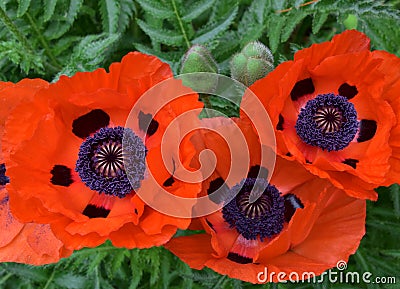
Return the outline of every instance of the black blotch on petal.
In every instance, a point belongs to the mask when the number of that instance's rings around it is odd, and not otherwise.
[[[88,204],[85,208],[82,214],[90,218],[106,218],[109,214],[110,212],[111,211],[103,207],[98,207],[92,204]]]
[[[134,212],[136,214],[138,214],[138,211],[135,207]]]
[[[94,109],[88,113],[79,117],[73,121],[72,128],[72,132],[77,136],[81,138],[87,138],[90,134],[94,133],[101,128],[109,125],[110,119],[109,115],[101,109]]]
[[[285,211],[284,216],[285,214],[285,221],[288,222],[290,221],[296,210],[296,209],[300,208],[304,208],[304,206],[298,197],[293,194],[288,194],[284,196],[284,201]]]
[[[311,78],[307,78],[297,82],[294,86],[290,94],[291,96],[292,101],[296,101],[301,97],[305,95],[313,93],[315,90],[315,86],[314,88],[313,82]]]
[[[356,169],[357,165],[358,162],[359,164],[359,160],[355,159],[347,158],[349,159],[345,159],[343,162],[343,163],[352,167],[355,169]]]
[[[172,186],[175,181],[173,177],[174,176],[172,176],[168,178],[163,184],[164,187],[168,187]]]
[[[290,157],[294,156],[289,152],[285,154],[287,155],[286,156]]]
[[[268,170],[264,167],[259,166],[261,165],[255,165],[250,168],[248,173],[247,178],[261,178],[266,179],[268,176]]]
[[[143,131],[145,131],[148,136],[152,136],[157,130],[159,126],[159,123],[155,120],[154,120],[152,115],[150,114],[146,114],[141,111],[140,110],[138,118],[139,122],[139,128]]]
[[[306,159],[305,162],[308,164],[312,164],[312,162]]]
[[[206,220],[205,218],[206,222],[213,231],[215,231],[213,224],[207,219]]]
[[[227,258],[232,261],[241,264],[248,264],[253,262],[253,260],[254,259],[243,256],[242,256],[236,253],[230,252],[229,253],[227,257]]]
[[[375,134],[377,129],[377,123],[375,122],[377,121],[364,119],[360,121],[359,126],[359,133],[357,138],[357,142],[364,142],[369,140],[373,138]]]
[[[49,172],[53,175],[52,176],[50,180],[52,184],[60,186],[64,186],[67,187],[73,183],[71,171],[71,169],[66,166],[62,165],[55,165],[51,171]]]
[[[279,119],[278,123],[276,127],[277,130],[283,130],[283,126],[284,120],[283,116],[280,114],[279,115]]]
[[[214,180],[210,182],[209,188],[207,189],[207,193],[209,196],[210,200],[217,204],[221,203],[224,199],[225,195],[224,192],[229,190],[229,189],[222,177],[219,177]],[[215,195],[211,195],[211,194],[220,189],[221,187],[221,190]]]
[[[356,86],[352,86],[346,83],[344,83],[338,88],[339,95],[346,97],[347,99],[351,99],[358,94],[358,90],[357,90]]]
[[[0,185],[3,186],[7,184],[8,182],[9,184],[9,179],[6,175],[5,177],[6,169],[4,162],[3,164],[0,164]]]

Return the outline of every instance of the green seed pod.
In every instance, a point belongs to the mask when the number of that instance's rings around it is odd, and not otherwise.
[[[181,74],[197,72],[203,72],[218,73],[218,66],[216,62],[213,58],[210,52],[203,46],[195,44],[186,53],[183,58],[182,64],[180,70]]]
[[[231,73],[231,77],[238,81],[242,82],[244,85],[249,86],[255,82],[255,81],[264,77],[270,72],[274,69],[273,60],[273,56],[270,50],[266,46],[259,42],[255,41],[248,44],[243,48],[241,52],[233,56],[230,65]]]

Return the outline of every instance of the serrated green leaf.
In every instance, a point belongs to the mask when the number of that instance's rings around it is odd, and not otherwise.
[[[72,24],[77,16],[79,11],[82,6],[83,2],[83,0],[70,0],[70,3],[68,12],[67,17],[67,21]]]
[[[313,15],[312,30],[312,31],[314,34],[318,33],[323,25],[327,20],[329,16],[329,13],[322,11],[317,10]]]
[[[88,283],[87,277],[83,276],[77,275],[70,273],[58,272],[60,273],[57,273],[53,280],[54,283],[59,286],[64,288],[73,289],[82,289],[87,287]]]
[[[44,10],[43,21],[46,22],[50,20],[50,19],[54,14],[55,9],[57,2],[57,0],[44,0]]]
[[[118,270],[120,270],[122,263],[128,255],[128,254],[127,250],[123,249],[120,249],[113,257],[111,265],[111,272],[112,274],[116,274]]]
[[[120,11],[121,11],[119,19],[118,27],[118,31],[119,33],[123,33],[127,28],[129,24],[131,19],[133,18],[133,14],[137,12],[136,11],[135,2],[130,0],[121,0],[120,5]]]
[[[267,9],[269,8],[266,1],[262,0],[254,0],[251,4],[247,10],[244,13],[238,25],[238,33],[240,36],[241,47],[245,45],[249,42],[259,39],[263,33],[266,25],[265,17]]]
[[[138,18],[137,22],[140,28],[148,35],[153,39],[157,40],[159,42],[172,46],[179,46],[183,44],[184,40],[183,36],[179,33],[173,30],[157,29],[151,26],[145,22],[139,19]]]
[[[18,4],[17,17],[21,17],[22,16],[26,13],[29,8],[31,1],[32,0],[18,0]]]
[[[282,29],[285,24],[286,18],[282,17],[279,16],[281,15],[275,14],[271,14],[269,17],[268,21],[267,30],[269,41],[269,47],[273,53],[276,51],[280,42]]]
[[[201,29],[199,33],[197,33],[196,38],[192,40],[192,44],[193,43],[201,44],[206,43],[219,35],[228,29],[228,28],[232,23],[238,11],[238,7],[236,6],[229,12],[225,19],[219,22],[215,23],[211,23]]]
[[[211,14],[209,18],[209,23],[216,23],[226,18],[227,15],[231,12],[234,7],[238,7],[239,5],[238,0],[218,0],[220,1],[216,1],[211,12]]]
[[[296,27],[308,14],[306,11],[302,10],[293,10],[288,13],[289,14],[293,14],[287,16],[285,24],[282,28],[280,42],[284,42],[287,41],[295,29]]]
[[[168,19],[172,17],[175,17],[172,7],[167,6],[163,3],[158,2],[160,1],[148,0],[137,0],[138,4],[139,3],[143,10],[144,10],[155,17],[163,19]]]
[[[110,33],[110,34],[117,33],[118,31],[119,18],[121,10],[120,9],[120,5],[118,1],[116,0],[100,0],[99,3],[102,20],[103,31]]]
[[[74,22],[78,14],[78,13],[82,6],[83,0],[70,0],[68,11],[67,13],[64,12],[62,17],[60,17],[48,22],[48,29],[44,32],[44,36],[49,40],[51,40],[59,38],[63,35],[70,29]]]
[[[49,276],[46,272],[37,267],[29,266],[22,264],[13,263],[9,263],[5,266],[7,271],[23,278],[38,282],[46,282]]]
[[[186,22],[189,22],[193,20],[212,7],[216,0],[200,0],[202,1],[197,1],[193,4],[195,5],[191,5],[188,10],[188,14],[182,17],[182,20]]]
[[[78,71],[89,71],[94,69],[98,67],[112,50],[113,44],[119,40],[120,34],[111,34],[107,35],[101,34],[99,35],[89,35],[83,38],[80,42],[74,49],[72,55],[71,55],[67,65],[58,73],[54,79],[54,81],[58,79],[61,75],[68,75],[70,76],[74,73]]]

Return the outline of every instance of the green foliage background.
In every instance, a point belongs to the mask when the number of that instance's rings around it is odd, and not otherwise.
[[[78,71],[90,71],[100,67],[107,68],[111,62],[119,61],[129,51],[135,50],[154,55],[169,63],[175,73],[179,73],[180,60],[187,49],[193,44],[204,44],[212,53],[218,62],[220,73],[229,75],[229,59],[250,41],[259,40],[271,48],[276,64],[292,58],[294,52],[313,43],[325,41],[347,28],[356,28],[371,37],[372,49],[383,49],[400,56],[400,0],[383,1],[367,0],[354,1],[336,0],[305,1],[301,0],[197,0],[101,0],[97,1],[81,0],[6,0],[0,2],[0,80],[17,82],[22,79],[39,77],[53,82],[62,74],[71,75]],[[208,269],[201,271],[192,270],[163,248],[155,248],[144,250],[130,250],[114,248],[108,243],[97,248],[81,250],[56,264],[38,267],[12,263],[0,263],[0,288],[130,288],[346,288],[399,288],[400,280],[400,221],[400,192],[398,184],[387,188],[379,188],[380,197],[378,203],[368,202],[367,232],[357,253],[350,258],[348,271],[372,272],[373,276],[395,276],[398,284],[332,284],[327,281],[321,284],[276,284],[254,285],[221,276]],[[214,99],[207,105],[226,110],[226,103]],[[234,108],[228,108],[228,113],[234,114]]]

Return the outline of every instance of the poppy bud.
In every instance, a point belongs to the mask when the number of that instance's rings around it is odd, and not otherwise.
[[[199,93],[212,94],[214,93],[219,79],[214,75],[218,73],[218,65],[206,47],[196,44],[191,47],[186,53],[183,58],[180,72],[183,74],[187,74],[182,79],[184,84],[190,87]],[[199,97],[202,98],[202,95]],[[196,74],[189,74],[194,73]]]
[[[196,44],[191,47],[186,53],[183,58],[180,72],[183,74],[187,73],[202,72],[218,73],[218,67],[216,62],[213,58],[211,54],[206,47]]]
[[[273,62],[273,57],[271,51],[264,45],[260,42],[256,41],[250,43],[245,46],[241,52],[233,56],[230,65],[231,73],[231,77],[241,82],[247,86],[249,86],[257,80],[262,78],[274,69]]]

